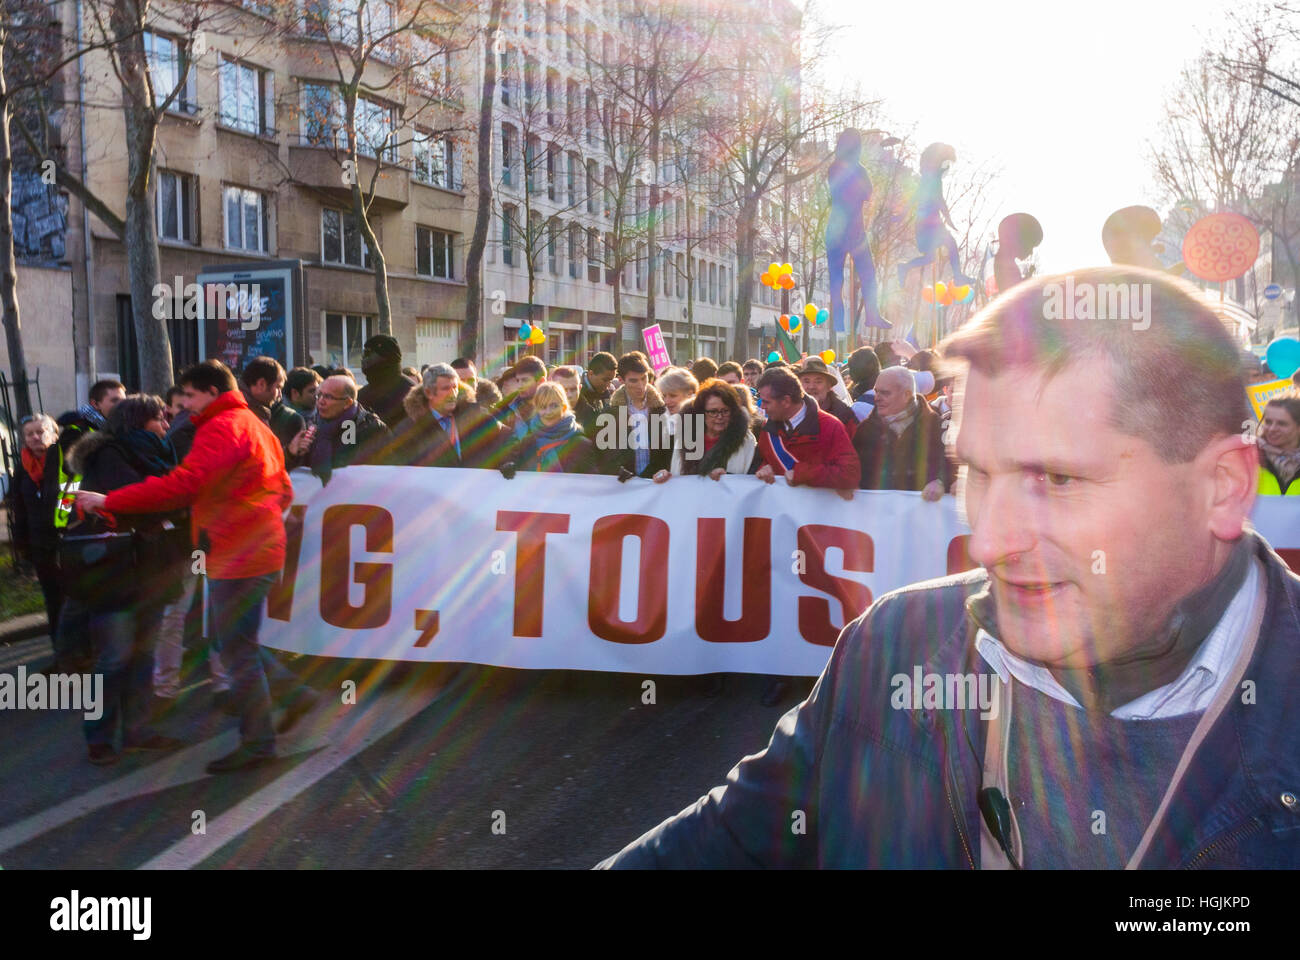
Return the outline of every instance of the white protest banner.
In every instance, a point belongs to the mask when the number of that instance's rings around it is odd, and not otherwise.
[[[802,675],[820,674],[841,627],[886,591],[967,568],[964,535],[951,495],[931,504],[915,493],[859,491],[847,502],[832,491],[765,484],[753,477],[676,477],[662,486],[637,479],[621,485],[613,477],[522,473],[509,481],[495,471],[363,466],[336,471],[327,487],[303,470],[294,472],[295,498],[285,572],[270,596],[260,640],[270,647],[313,655],[365,659],[470,662],[531,669],[572,669],[659,674],[738,672]],[[1256,516],[1267,539],[1300,555],[1300,510],[1280,498],[1262,498]]]

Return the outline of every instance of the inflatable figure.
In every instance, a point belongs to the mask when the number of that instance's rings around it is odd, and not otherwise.
[[[958,246],[949,230],[944,230],[944,223],[951,230],[955,230],[942,190],[942,176],[956,159],[955,149],[945,143],[932,143],[922,152],[920,160],[920,181],[918,189],[916,215],[916,243],[920,256],[899,267],[900,286],[905,286],[907,274],[914,268],[927,266],[932,262],[939,247],[946,247],[954,282],[958,285],[974,285],[976,281],[961,272],[958,260]]]
[[[865,312],[864,323],[867,327],[887,328],[892,325],[879,314],[876,273],[864,226],[864,210],[871,197],[872,185],[865,169],[861,163],[862,135],[859,130],[849,129],[840,134],[827,173],[831,203],[825,235],[829,272],[830,307],[835,331],[846,332],[843,292],[845,255],[851,257],[859,279]]]
[[[998,294],[1004,292],[1024,279],[1016,260],[1030,257],[1033,250],[1043,239],[1042,227],[1034,217],[1026,213],[1017,213],[1005,217],[998,226],[998,250],[994,258],[994,273]]]
[[[1154,209],[1141,205],[1123,208],[1112,213],[1106,220],[1102,230],[1102,243],[1112,264],[1147,267],[1159,270],[1166,270],[1156,254],[1162,249],[1155,242],[1162,229],[1161,219]]]

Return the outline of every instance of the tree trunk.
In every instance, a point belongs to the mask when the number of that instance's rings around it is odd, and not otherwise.
[[[657,272],[655,268],[658,259],[657,252],[657,220],[659,197],[658,178],[659,174],[658,155],[658,118],[654,117],[650,137],[651,182],[649,186],[649,209],[647,221],[647,292],[645,326],[653,326],[656,321],[656,288]]]
[[[493,192],[491,181],[493,117],[497,73],[494,42],[502,17],[504,0],[492,0],[484,40],[484,76],[480,102],[477,142],[477,209],[474,229],[466,257],[466,293],[465,316],[461,326],[459,351],[462,356],[479,358],[481,363],[486,363],[486,356],[479,355],[479,333],[482,326],[482,263],[491,215]]]
[[[3,258],[3,265],[0,271],[0,299],[3,303],[3,321],[12,377],[14,384],[16,414],[21,418],[32,414],[16,289],[16,262],[12,224],[12,177],[13,165],[9,122],[10,118],[8,92],[3,73],[3,42],[7,39],[0,35],[0,254]]]
[[[372,271],[377,307],[377,333],[392,336],[392,322],[391,305],[387,283],[387,266],[386,259],[365,210],[364,200],[359,181],[355,181],[351,186],[353,214],[361,231],[363,240],[369,250],[372,262]],[[354,170],[358,170],[357,157],[353,152],[352,161]],[[377,157],[375,162],[380,163]]]
[[[756,215],[757,198],[753,190],[749,188],[746,192],[738,213],[736,231],[737,269],[736,275],[737,291],[735,326],[733,337],[733,357],[742,362],[749,356],[748,329],[752,307],[754,272],[754,223]]]
[[[124,242],[126,247],[130,290],[139,361],[140,390],[146,393],[163,394],[173,382],[172,354],[166,321],[154,315],[153,303],[161,272],[155,214],[154,149],[156,141],[157,123],[145,73],[147,66],[141,29],[142,17],[132,0],[119,0],[113,11],[113,30],[119,42],[128,169]]]

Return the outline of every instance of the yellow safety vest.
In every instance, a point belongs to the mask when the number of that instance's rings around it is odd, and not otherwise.
[[[1300,474],[1293,478],[1285,491],[1281,490],[1278,478],[1268,468],[1261,465],[1259,469],[1257,492],[1261,495],[1293,495],[1300,496]]]
[[[81,475],[66,473],[64,467],[64,449],[59,444],[58,449],[58,465],[59,495],[55,510],[53,526],[58,530],[66,529],[73,514],[76,495],[82,479]]]

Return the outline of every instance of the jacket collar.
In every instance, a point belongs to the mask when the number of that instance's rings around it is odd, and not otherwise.
[[[242,408],[247,409],[248,405],[239,390],[223,392],[210,402],[200,414],[191,418],[191,422],[198,428],[221,413],[228,410]]]
[[[805,395],[803,399],[804,407],[804,417],[797,427],[790,436],[801,437],[809,436],[816,437],[820,432],[820,426],[818,416],[820,410],[815,400]],[[774,421],[769,418],[764,425],[763,430],[769,433],[778,434],[782,432],[784,421]]]

